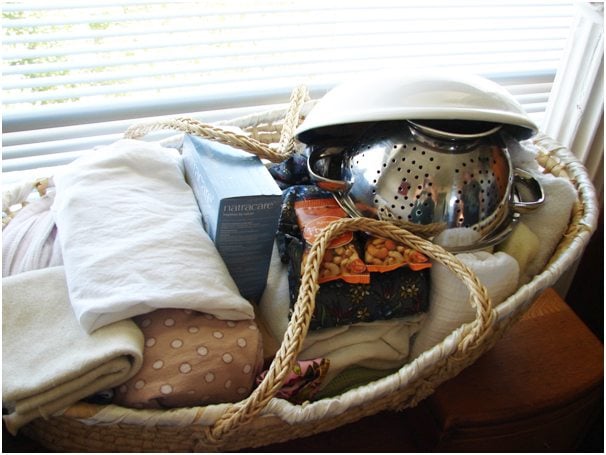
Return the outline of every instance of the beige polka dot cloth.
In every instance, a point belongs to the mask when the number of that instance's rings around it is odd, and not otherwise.
[[[219,320],[208,314],[182,309],[162,309],[133,318],[144,334],[145,342],[142,367],[136,375],[116,390],[115,402],[124,406],[138,408],[181,407],[240,401],[251,393],[256,375],[261,371],[263,359],[261,334],[254,320],[230,321]]]

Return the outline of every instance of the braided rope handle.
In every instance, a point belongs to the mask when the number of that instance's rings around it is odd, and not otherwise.
[[[300,110],[303,104],[308,97],[307,87],[301,86],[294,89],[291,96],[288,110],[284,118],[284,122],[279,143],[276,150],[267,144],[248,136],[190,118],[183,117],[133,125],[126,130],[124,137],[130,139],[138,139],[151,132],[165,129],[180,131],[209,139],[247,151],[275,163],[280,163],[292,155],[295,143],[294,132],[298,124]]]
[[[248,398],[231,406],[213,425],[204,429],[204,447],[216,445],[223,439],[234,433],[238,427],[249,422],[262,411],[281,387],[293,365],[304,341],[315,306],[315,297],[319,288],[318,279],[320,264],[331,239],[346,231],[361,231],[389,238],[423,252],[431,258],[440,262],[453,272],[468,287],[470,294],[470,303],[476,311],[476,319],[468,325],[468,330],[459,343],[458,352],[463,355],[476,341],[490,330],[494,323],[494,315],[490,298],[486,289],[471,270],[452,254],[439,246],[391,223],[367,218],[345,218],[329,224],[318,237],[312,246],[304,266],[298,298],[295,304],[293,313],[280,347],[264,379]]]

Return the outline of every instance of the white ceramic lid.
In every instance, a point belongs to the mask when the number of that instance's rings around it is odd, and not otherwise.
[[[388,120],[470,120],[503,124],[513,136],[519,139],[529,138],[538,131],[538,127],[528,116],[521,105],[506,89],[492,81],[476,75],[452,73],[442,75],[434,73],[414,73],[403,74],[392,73],[367,76],[338,85],[323,96],[312,109],[296,133],[298,139],[306,144],[330,135],[346,134],[346,129],[337,126]]]

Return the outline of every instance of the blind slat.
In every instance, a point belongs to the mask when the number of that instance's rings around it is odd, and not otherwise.
[[[451,19],[491,19],[495,17],[523,20],[530,16],[550,17],[567,16],[566,7],[559,9],[554,8],[548,9],[529,4],[516,6],[492,4],[490,8],[478,8],[478,4],[474,3],[469,7],[459,3],[442,3],[433,8],[430,3],[421,8],[400,3],[396,4],[367,3],[360,7],[354,3],[333,5],[325,2],[309,2],[304,6],[294,4],[289,8],[279,7],[270,9],[242,7],[241,2],[237,9],[225,9],[211,10],[202,3],[192,2],[187,8],[183,5],[176,10],[166,9],[158,13],[140,13],[132,12],[125,17],[124,10],[113,14],[92,14],[88,15],[80,13],[61,19],[51,16],[36,20],[22,19],[14,19],[5,25],[9,28],[17,28],[114,22],[148,22],[184,19],[189,20],[202,17],[223,17],[248,15],[257,16],[268,14],[286,16],[291,16],[296,13],[294,20],[310,16],[310,11],[319,12],[326,16],[331,11],[337,19],[352,13],[370,18],[378,16],[385,18],[390,16],[384,12],[404,11],[408,16],[417,19],[438,20],[444,17]],[[71,7],[64,10],[71,12]],[[363,20],[358,17],[356,21]]]
[[[56,43],[62,41],[93,41],[110,40],[116,38],[123,38],[145,37],[149,35],[149,29],[137,29],[124,27],[113,31],[99,31],[88,29],[81,29],[60,33],[45,33],[45,40]],[[214,30],[231,31],[239,31],[249,29],[260,29],[269,26],[278,26],[291,25],[304,26],[312,23],[317,26],[323,24],[331,27],[339,23],[363,23],[366,28],[371,23],[368,19],[361,21],[325,21],[319,22],[315,19],[306,21],[300,18],[295,20],[290,20],[286,23],[280,21],[279,25],[272,21],[268,21],[264,24],[258,21],[248,24],[243,24],[237,27],[232,26],[228,28],[224,26],[205,25],[204,31]],[[515,24],[520,24],[518,19],[509,23],[505,22],[504,18],[499,18],[499,29],[516,29],[522,32],[532,32],[543,35],[555,32],[561,29],[567,18],[563,17],[555,21],[547,21],[543,18],[536,29],[530,30],[522,25],[515,28]],[[168,36],[176,34],[184,35],[201,32],[200,27],[192,27],[190,20],[183,24],[176,25],[169,24],[156,31],[156,35]],[[5,36],[2,43],[12,45],[37,43],[40,39],[38,35],[24,34]],[[435,25],[440,25],[440,21],[424,20],[423,27],[437,32],[441,29]],[[400,18],[394,16],[378,19],[377,23],[386,21],[403,22]],[[457,27],[456,30],[465,33],[465,27]],[[507,39],[519,39],[516,34]],[[402,30],[401,33],[409,33],[413,30]],[[448,29],[455,30],[452,24]],[[490,27],[485,27],[486,31],[490,31]],[[500,30],[495,30],[496,34]]]
[[[312,64],[340,61],[376,60],[382,58],[393,58],[403,54],[409,57],[414,56],[426,59],[443,58],[441,45],[421,45],[413,52],[407,51],[402,45],[390,46],[380,46],[369,44],[365,46],[343,47],[326,52],[321,48],[311,47],[282,54],[255,54],[251,52],[247,55],[240,55],[238,59],[220,57],[216,58],[209,57],[200,62],[195,62],[184,56],[179,67],[167,67],[163,65],[152,65],[132,66],[128,69],[108,71],[98,73],[80,72],[73,75],[43,76],[32,79],[12,78],[5,78],[3,82],[3,90],[36,87],[55,87],[63,85],[129,80],[179,74],[212,73],[221,73],[227,70],[240,70],[291,65],[296,67]],[[522,43],[505,47],[501,44],[497,47],[486,43],[471,50],[463,49],[453,46],[447,61],[482,59],[485,63],[519,61],[518,53],[524,50],[526,60],[534,61],[559,60],[561,48],[557,47],[556,43],[536,43],[526,46]],[[484,55],[494,46],[494,52],[489,60]],[[16,102],[8,95],[9,102]]]

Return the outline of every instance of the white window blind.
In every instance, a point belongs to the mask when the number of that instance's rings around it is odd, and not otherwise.
[[[293,87],[306,83],[315,99],[346,78],[369,71],[402,72],[412,69],[463,70],[483,75],[507,87],[540,126],[554,79],[560,62],[573,17],[572,0],[530,1],[432,0],[408,1],[394,0],[311,0],[164,2],[146,1],[60,2],[4,3],[2,12],[3,178],[10,179],[35,169],[65,164],[90,148],[117,140],[127,127],[138,120],[170,115],[189,115],[204,121],[214,121],[286,103]]]

